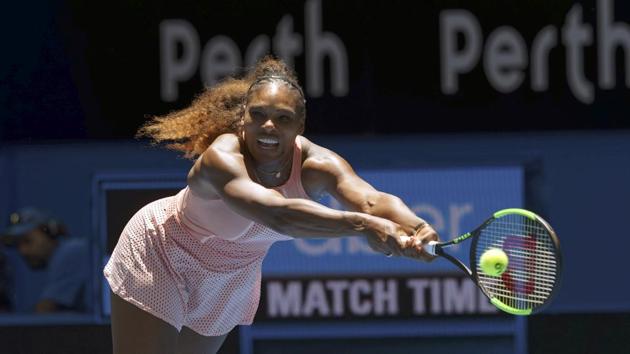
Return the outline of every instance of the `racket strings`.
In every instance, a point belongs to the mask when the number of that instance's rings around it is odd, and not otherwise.
[[[542,305],[550,297],[558,277],[558,265],[556,259],[556,250],[550,233],[546,227],[539,222],[518,214],[509,214],[494,220],[483,229],[479,235],[475,251],[475,259],[479,283],[484,287],[491,297],[495,297],[505,304],[515,309],[533,309]],[[479,258],[487,249],[498,248],[503,250],[508,256],[508,267],[502,275],[497,277],[487,275],[480,269]]]

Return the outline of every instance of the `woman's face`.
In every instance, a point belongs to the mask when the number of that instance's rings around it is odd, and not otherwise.
[[[243,127],[244,139],[249,152],[256,161],[264,163],[285,159],[293,150],[294,142],[297,136],[303,132],[304,126],[304,118],[299,112],[302,98],[298,92],[285,84],[277,81],[271,81],[252,90],[244,112]]]

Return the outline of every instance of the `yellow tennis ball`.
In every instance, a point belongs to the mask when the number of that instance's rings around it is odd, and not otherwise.
[[[504,251],[500,249],[496,248],[492,248],[485,251],[481,256],[479,262],[481,270],[486,274],[492,276],[499,276],[507,269],[508,263],[508,257]]]

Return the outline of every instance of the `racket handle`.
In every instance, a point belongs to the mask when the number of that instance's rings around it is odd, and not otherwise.
[[[424,248],[424,250],[428,253],[433,256],[437,256],[436,251],[436,245],[440,243],[436,241],[429,241],[427,245]]]
[[[429,241],[423,248],[426,252],[433,256],[436,256],[436,245],[440,243],[436,241]],[[408,240],[412,238],[409,236],[400,236],[400,240],[404,242],[408,242]]]

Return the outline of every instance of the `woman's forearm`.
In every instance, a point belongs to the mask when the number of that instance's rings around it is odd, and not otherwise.
[[[364,213],[336,210],[306,199],[296,199],[284,199],[276,206],[271,207],[268,214],[272,216],[267,221],[268,226],[279,232],[296,237],[312,236],[327,237],[335,237],[357,235],[363,235],[370,221],[371,216]]]

